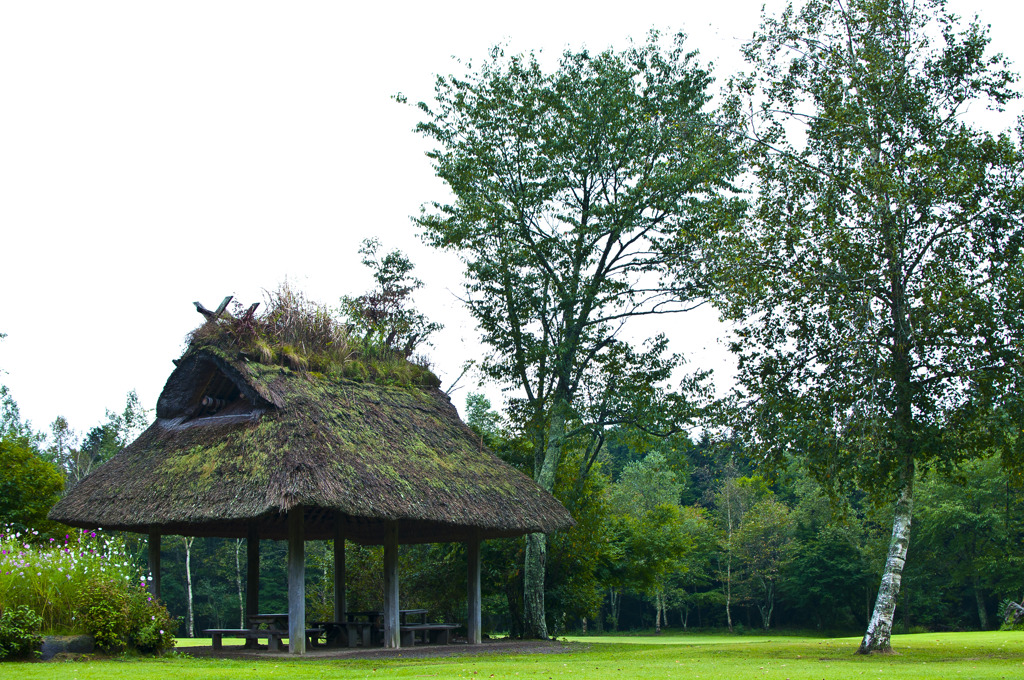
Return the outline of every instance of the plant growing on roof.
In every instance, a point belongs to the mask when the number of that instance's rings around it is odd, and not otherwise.
[[[406,255],[397,249],[379,256],[380,242],[375,237],[363,240],[359,253],[363,256],[362,264],[371,269],[377,288],[357,297],[345,296],[341,298],[341,310],[355,332],[361,336],[365,351],[396,351],[406,358],[410,357],[417,346],[426,342],[431,334],[442,328],[440,324],[430,321],[421,313],[411,306],[412,294],[424,286],[421,280],[411,275],[414,265]]]
[[[188,338],[189,350],[209,346],[236,349],[251,360],[266,364],[280,364],[299,371],[309,370],[330,373],[338,371],[352,354],[347,332],[334,313],[326,306],[308,298],[285,281],[275,291],[266,291],[262,312],[257,303],[246,308],[235,300],[231,313],[210,314],[206,323],[192,331]]]

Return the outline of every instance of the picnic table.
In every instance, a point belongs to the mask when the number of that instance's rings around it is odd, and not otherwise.
[[[254,614],[248,617],[249,628],[241,628],[205,629],[204,632],[211,635],[213,649],[217,650],[222,649],[222,637],[238,637],[245,638],[247,649],[256,646],[260,638],[266,638],[268,646],[272,651],[285,651],[283,640],[289,637],[288,625],[290,616],[286,613]],[[306,629],[305,634],[311,646],[325,632],[323,628]]]
[[[325,630],[325,643],[329,646],[343,646],[354,647],[361,643],[365,647],[382,644],[384,611],[376,610],[346,612],[345,621],[315,621],[314,625]],[[408,646],[414,645],[418,635],[423,643],[430,642],[448,644],[450,636],[450,631],[457,627],[455,624],[427,623],[427,609],[416,608],[399,610],[401,644]]]

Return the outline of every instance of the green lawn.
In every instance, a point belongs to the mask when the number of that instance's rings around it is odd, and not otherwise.
[[[815,680],[854,679],[917,679],[954,680],[984,678],[1013,680],[1024,677],[1024,633],[987,632],[904,635],[893,637],[897,655],[864,657],[854,655],[859,638],[834,638],[689,635],[581,637],[570,638],[568,654],[489,655],[420,660],[344,660],[273,658],[239,661],[192,659],[180,656],[157,659],[110,660],[67,663],[0,663],[0,678],[100,680],[126,678],[174,680],[265,677],[302,680],[328,678],[488,678],[569,680],[573,678],[620,679],[634,678]],[[182,641],[183,651],[190,644],[208,644],[206,640]]]

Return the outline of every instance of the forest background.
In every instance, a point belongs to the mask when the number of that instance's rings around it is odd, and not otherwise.
[[[854,493],[835,509],[819,487],[796,464],[772,484],[756,474],[734,447],[680,434],[642,449],[632,446],[628,431],[611,433],[598,472],[579,488],[571,466],[560,479],[555,493],[577,518],[578,526],[553,538],[548,557],[548,610],[551,633],[669,628],[680,629],[725,628],[728,601],[735,631],[789,628],[851,633],[864,629],[871,612],[891,528],[891,510],[867,503],[864,494]],[[904,574],[894,632],[997,628],[1001,604],[1021,600],[1024,576],[1024,489],[1009,478],[995,458],[966,465],[958,482],[931,475],[920,482],[912,558]],[[42,519],[64,490],[64,477],[50,461],[68,453],[81,461],[98,449],[100,462],[137,434],[146,414],[134,397],[74,446],[25,428],[12,399],[5,394],[0,463],[17,478],[5,474],[0,517],[19,528],[36,527],[46,535],[63,535],[63,529]],[[242,540],[168,537],[162,549],[162,595],[171,613],[184,621],[179,634],[239,625],[244,620],[245,544]],[[465,555],[461,544],[401,547],[402,607],[423,607],[447,621],[465,622]],[[484,631],[497,634],[515,631],[522,598],[522,539],[486,541],[483,554]],[[347,545],[349,606],[354,610],[378,608],[383,600],[382,549]],[[327,542],[311,542],[307,548],[307,606],[311,620],[333,613],[333,548]],[[470,397],[469,425],[502,457],[529,473],[530,460],[482,395]],[[267,610],[284,610],[287,604],[286,544],[264,540],[261,544],[260,603]],[[124,534],[129,550],[144,565],[145,537]]]

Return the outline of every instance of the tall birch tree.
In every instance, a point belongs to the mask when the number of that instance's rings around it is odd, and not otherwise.
[[[804,456],[812,476],[833,492],[852,482],[895,505],[892,536],[875,606],[859,652],[891,651],[890,632],[910,537],[915,473],[932,467],[947,472],[977,452],[957,431],[963,414],[984,412],[993,374],[1016,369],[1020,337],[1010,320],[1007,276],[1019,268],[1024,160],[1018,142],[1009,134],[989,134],[966,122],[968,108],[999,107],[1017,95],[1010,89],[1015,78],[1001,57],[986,54],[990,37],[976,21],[965,25],[947,11],[944,0],[811,0],[798,11],[790,5],[779,17],[766,19],[744,53],[756,71],[738,82],[737,113],[748,113],[748,132],[755,142],[758,204],[743,228],[726,238],[719,270],[724,314],[739,323],[735,341],[744,426],[736,431],[770,463],[782,465],[793,452]]]
[[[588,461],[597,455],[606,426],[623,422],[652,429],[662,395],[651,387],[671,372],[672,362],[662,357],[663,342],[636,349],[621,341],[622,326],[633,317],[679,312],[703,301],[699,264],[707,237],[737,207],[721,196],[739,167],[733,141],[721,133],[708,109],[710,75],[684,47],[682,35],[665,48],[654,34],[647,43],[619,52],[565,51],[555,71],[546,71],[534,54],[506,57],[499,49],[468,75],[437,78],[434,102],[418,104],[425,118],[417,129],[437,145],[428,155],[453,194],[452,202],[428,205],[418,221],[429,244],[461,254],[468,282],[465,300],[492,352],[483,361],[485,372],[521,395],[510,402],[512,415],[525,427],[533,447],[535,481],[551,492],[565,445],[577,436],[587,437]],[[545,537],[538,533],[527,538],[524,592],[527,634],[547,638],[544,610]]]

